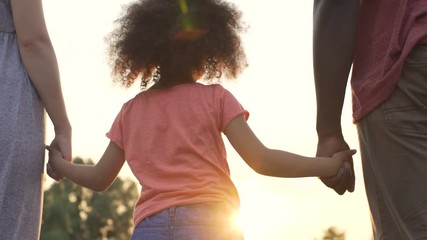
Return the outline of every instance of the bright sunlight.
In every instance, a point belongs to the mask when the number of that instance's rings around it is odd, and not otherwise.
[[[283,232],[283,229],[290,226],[290,216],[293,216],[290,202],[281,195],[275,193],[269,189],[259,190],[264,188],[257,188],[258,192],[254,195],[254,186],[262,184],[261,178],[257,177],[254,177],[239,185],[239,191],[241,198],[241,209],[235,220],[236,224],[243,232],[245,240],[274,239],[280,239],[280,232]]]

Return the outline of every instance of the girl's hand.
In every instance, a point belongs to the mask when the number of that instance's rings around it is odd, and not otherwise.
[[[351,178],[354,178],[354,174],[352,174],[353,169],[352,164],[352,155],[354,155],[357,151],[353,149],[351,150],[347,150],[338,152],[334,154],[333,154],[331,158],[335,160],[339,165],[339,168],[336,175],[331,177],[335,179],[340,179],[341,181],[347,183],[345,182],[351,181]]]
[[[345,163],[349,164],[347,163],[352,159],[352,155],[354,155],[357,151],[354,149],[349,149],[351,150],[346,150],[334,153],[331,158],[335,159],[336,161],[341,163],[341,165],[345,165],[343,164]],[[349,165],[348,167],[350,167]]]

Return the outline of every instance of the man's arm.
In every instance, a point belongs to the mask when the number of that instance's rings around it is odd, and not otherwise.
[[[313,62],[317,101],[317,130],[320,137],[332,135],[341,132],[341,112],[349,73],[352,63],[355,43],[358,0],[314,0],[313,25]]]
[[[354,54],[358,10],[359,0],[314,0],[313,25],[313,57],[314,75],[316,91],[317,109],[317,118],[316,127],[319,139],[317,151],[317,156],[330,156],[335,152],[349,148],[343,137],[341,129],[341,116],[347,82]],[[346,189],[350,191],[354,191],[354,172],[351,177],[347,176],[332,180],[321,179],[327,186],[332,188],[340,194],[344,193]]]

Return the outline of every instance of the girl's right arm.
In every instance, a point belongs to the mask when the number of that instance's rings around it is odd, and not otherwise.
[[[275,150],[265,147],[261,141],[256,136],[251,129],[242,115],[232,120],[225,129],[224,133],[234,148],[248,165],[257,172],[263,175],[278,177],[307,177],[314,176],[323,177],[336,175],[342,166],[344,161],[350,159],[352,155],[357,151],[349,150],[336,153],[331,158],[325,157],[307,157],[280,150]]]
[[[111,140],[103,155],[96,165],[74,164],[63,159],[60,152],[56,149],[52,147],[46,147],[49,151],[49,163],[53,170],[62,176],[84,187],[97,191],[105,191],[113,182],[115,180],[125,161],[124,152],[116,145]]]

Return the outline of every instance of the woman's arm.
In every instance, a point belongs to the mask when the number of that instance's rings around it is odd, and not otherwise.
[[[96,165],[74,164],[64,160],[58,150],[52,147],[46,147],[49,151],[49,162],[54,171],[68,179],[84,187],[97,191],[104,191],[113,183],[121,169],[125,161],[124,152],[116,145],[111,140],[103,155]]]
[[[68,118],[61,88],[58,65],[54,50],[46,27],[41,0],[12,0],[13,19],[17,35],[19,47],[22,59],[31,80],[44,105],[45,108],[54,126],[55,132],[55,139],[52,145],[58,148],[66,159],[70,161],[72,156],[71,145],[71,126]]]
[[[334,154],[331,158],[325,157],[306,157],[284,151],[266,148],[256,136],[248,125],[243,116],[237,117],[229,123],[224,132],[231,144],[243,159],[252,169],[261,174],[276,177],[298,177],[321,176],[334,176],[342,166],[344,160],[351,157],[355,152],[355,150],[350,150]]]

